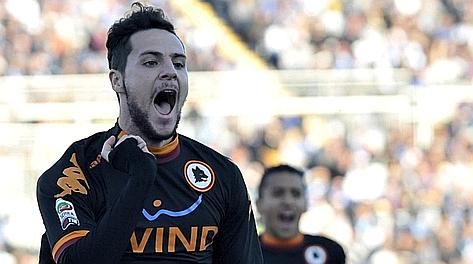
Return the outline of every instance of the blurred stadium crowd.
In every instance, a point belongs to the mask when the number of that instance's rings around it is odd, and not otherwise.
[[[384,0],[380,1],[328,0],[313,1],[309,0],[207,0],[234,31],[238,33],[248,46],[268,62],[269,66],[279,69],[341,69],[364,68],[405,68],[413,71],[413,83],[470,80],[473,74],[472,60],[473,40],[473,2],[466,0]],[[91,73],[105,72],[106,66],[104,43],[108,26],[125,11],[131,1],[121,0],[2,0],[0,7],[1,26],[0,31],[0,71],[1,75]],[[232,65],[219,50],[219,39],[183,21],[170,5],[168,0],[149,1],[164,7],[175,21],[179,32],[188,46],[191,60],[189,64],[190,70],[219,70],[232,69]]]
[[[241,167],[252,195],[264,166],[285,162],[307,169],[310,208],[301,221],[303,232],[323,233],[337,240],[346,247],[351,263],[443,263],[464,264],[473,262],[473,103],[462,103],[448,121],[435,125],[432,139],[428,145],[419,145],[411,123],[391,122],[378,116],[360,116],[350,121],[337,117],[310,116],[276,117],[263,126],[249,126],[241,117],[230,117],[217,122],[199,113],[198,108],[188,111],[182,126],[204,142],[215,146],[230,157]],[[473,2],[468,0],[317,0],[208,0],[220,16],[239,34],[246,44],[267,62],[269,69],[319,69],[404,68],[412,72],[411,84],[450,83],[468,83],[473,78]],[[107,69],[104,43],[108,26],[128,8],[130,1],[110,0],[0,0],[0,76],[104,73]],[[149,1],[164,7],[177,24],[178,30],[188,47],[190,71],[232,70],[234,66],[219,50],[219,42],[180,18],[168,1]],[[10,246],[1,229],[7,219],[0,219],[0,263],[34,263],[34,257]]]
[[[413,83],[448,81],[465,79],[470,80],[473,74],[471,59],[473,48],[473,2],[466,0],[385,0],[380,1],[330,0],[313,1],[309,0],[206,0],[215,6],[219,13],[241,36],[251,48],[267,60],[270,65],[279,69],[313,69],[390,68],[402,67],[413,71]]]
[[[9,0],[0,0],[0,75],[9,75],[81,74],[106,72],[108,68],[106,58],[105,41],[108,27],[127,10],[131,1],[115,0],[21,0],[17,1]],[[199,34],[198,29],[188,28],[188,24],[178,21],[179,31],[190,47],[188,53],[199,52],[199,56],[189,56],[192,60],[189,64],[190,70],[218,70],[220,60],[213,43],[202,41],[195,43],[192,39],[192,34]],[[167,1],[152,1],[164,8],[170,18],[179,18],[169,6]]]
[[[419,146],[409,124],[402,124],[369,116],[351,116],[351,121],[336,117],[325,117],[307,116],[274,118],[268,125],[252,129],[244,126],[244,119],[227,119],[224,126],[194,114],[192,118],[187,117],[186,122],[191,122],[196,131],[216,131],[215,134],[205,136],[202,132],[199,137],[223,150],[242,168],[251,194],[255,193],[263,167],[283,162],[294,164],[307,169],[310,208],[301,221],[302,231],[310,233],[323,233],[337,240],[348,249],[351,263],[473,263],[473,103],[464,103],[459,105],[452,118],[436,126],[432,143],[424,147]],[[224,127],[223,132],[216,127]]]

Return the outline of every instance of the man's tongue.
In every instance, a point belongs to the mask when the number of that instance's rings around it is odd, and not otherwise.
[[[160,114],[167,115],[172,111],[172,108],[170,104],[164,101],[163,101],[158,104],[157,105],[157,109]]]

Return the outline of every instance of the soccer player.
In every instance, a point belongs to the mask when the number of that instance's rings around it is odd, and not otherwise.
[[[181,111],[188,93],[188,83],[185,47],[161,9],[133,2],[130,12],[110,27],[106,44],[108,52],[109,76],[112,88],[118,96],[119,114],[117,123],[108,131],[100,132],[73,143],[58,161],[38,178],[37,198],[46,231],[42,241],[42,247],[50,246],[49,250],[41,249],[40,263],[95,264],[141,263],[263,263],[260,247],[248,193],[239,168],[226,157],[206,146],[177,132]],[[51,256],[44,255],[49,251]]]
[[[260,237],[262,250],[265,263],[272,264],[302,263],[315,264],[340,264],[345,263],[345,254],[341,245],[327,237],[310,235],[300,233],[299,228],[299,220],[301,215],[307,208],[306,188],[304,180],[304,175],[303,171],[289,165],[284,164],[272,167],[266,169],[262,176],[258,191],[257,207],[265,227],[264,233]]]

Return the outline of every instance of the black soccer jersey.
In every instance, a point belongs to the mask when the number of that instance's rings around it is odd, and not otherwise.
[[[343,249],[340,244],[330,239],[323,236],[304,235],[300,234],[292,239],[285,241],[275,239],[264,233],[260,238],[263,255],[264,259],[264,263],[271,264],[305,264],[344,264],[346,257]]]
[[[40,177],[37,188],[37,197],[53,258],[58,263],[73,263],[79,257],[83,260],[98,259],[109,263],[262,263],[261,251],[255,227],[255,223],[246,187],[239,169],[225,157],[213,150],[183,135],[177,135],[174,140],[163,148],[150,149],[157,159],[157,180],[143,193],[138,186],[133,186],[131,177],[116,170],[99,155],[104,141],[112,135],[119,136],[120,129],[116,126],[109,131],[99,133],[71,145],[59,161]]]

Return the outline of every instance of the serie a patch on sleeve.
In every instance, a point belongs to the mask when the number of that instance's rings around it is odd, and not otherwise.
[[[75,212],[74,205],[70,202],[59,197],[56,201],[56,206],[55,204],[56,211],[60,221],[62,229],[65,230],[71,225],[75,225],[79,226],[80,225],[79,220]]]

